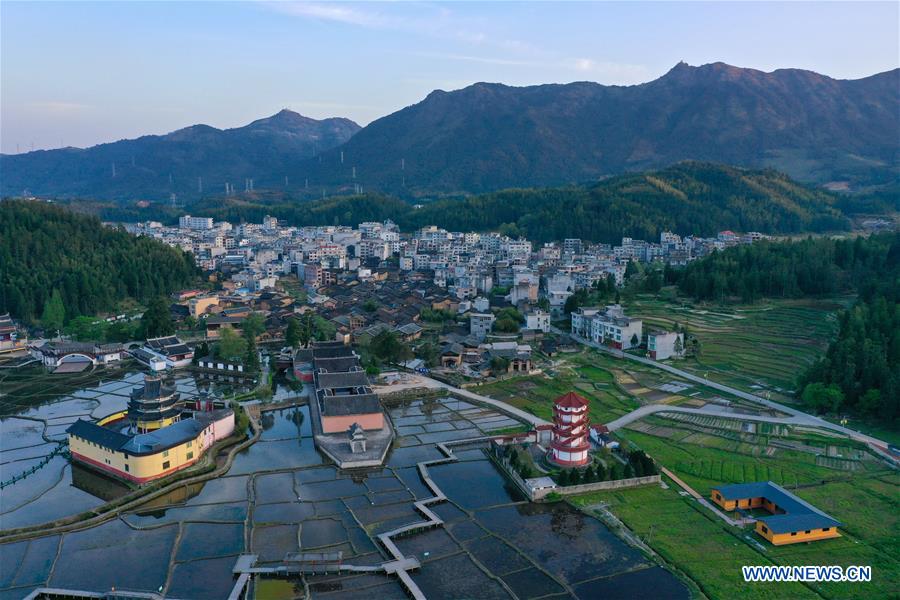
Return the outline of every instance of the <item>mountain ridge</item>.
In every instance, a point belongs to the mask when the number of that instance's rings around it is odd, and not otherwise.
[[[836,79],[807,70],[787,68],[769,72],[732,66],[721,62],[694,67],[680,62],[658,79],[630,86],[605,86],[591,81],[518,87],[482,81],[454,91],[433,90],[422,100],[378,119],[361,129],[344,119],[316,121],[323,144],[308,133],[284,133],[292,127],[308,128],[306,118],[286,110],[228,131],[196,125],[166,135],[187,138],[209,162],[223,162],[214,154],[226,152],[219,139],[232,131],[271,142],[267,149],[237,147],[222,168],[202,173],[204,162],[182,170],[180,186],[169,184],[164,162],[128,185],[111,183],[111,158],[98,155],[98,162],[73,167],[71,150],[37,161],[30,154],[0,157],[5,175],[0,190],[4,195],[28,190],[43,195],[165,199],[173,192],[190,199],[202,196],[200,176],[211,190],[221,190],[227,182],[241,190],[246,178],[255,179],[255,189],[281,189],[310,198],[365,189],[409,197],[462,196],[513,187],[553,186],[594,181],[617,174],[662,168],[683,160],[714,161],[752,168],[776,168],[803,182],[819,184],[843,180],[851,190],[896,183],[900,177],[900,68],[853,80]],[[84,183],[72,182],[86,169],[91,172]],[[182,149],[172,160],[188,161]],[[117,160],[131,161],[126,150]],[[114,142],[127,146],[136,140]]]

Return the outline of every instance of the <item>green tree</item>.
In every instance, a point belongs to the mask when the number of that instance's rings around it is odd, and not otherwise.
[[[805,405],[819,413],[832,413],[837,411],[841,405],[844,399],[843,391],[835,384],[826,385],[820,382],[807,384],[802,393],[802,400]]]
[[[254,336],[249,336],[245,335],[244,340],[246,344],[246,350],[244,364],[246,370],[250,372],[256,372],[260,370],[260,362],[259,353]]]
[[[495,321],[493,327],[494,331],[505,333],[517,333],[521,326],[514,320],[508,317],[504,317]]]
[[[397,335],[394,331],[386,330],[375,336],[370,344],[369,348],[375,356],[384,361],[390,363],[399,363],[407,361],[412,357],[412,353],[407,345],[400,341]]]
[[[506,358],[498,356],[493,356],[490,361],[490,365],[492,373],[496,376],[507,372],[509,367],[509,362]]]
[[[263,315],[259,313],[251,313],[242,322],[241,327],[245,337],[252,337],[254,340],[265,331],[265,321]]]
[[[80,316],[71,320],[65,329],[67,334],[77,340],[82,341],[102,341],[106,339],[107,325],[105,320],[93,317],[85,316]]]
[[[415,352],[416,357],[424,361],[427,366],[431,367],[435,366],[439,363],[440,355],[439,349],[433,342],[425,342],[418,347]]]
[[[285,335],[285,340],[287,344],[293,348],[295,348],[299,346],[301,338],[301,327],[297,319],[292,317],[288,319]]]
[[[150,302],[141,319],[140,336],[144,338],[154,338],[174,334],[175,328],[171,315],[168,304],[163,297],[157,296]]]
[[[230,327],[221,327],[219,334],[219,339],[216,345],[216,355],[223,360],[232,361],[239,360],[245,357],[247,353],[247,340]]]
[[[41,319],[42,327],[50,334],[62,329],[65,321],[66,312],[60,292],[55,287],[50,297],[45,302]]]

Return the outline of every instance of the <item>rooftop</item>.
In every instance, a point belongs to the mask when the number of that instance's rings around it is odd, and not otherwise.
[[[728,485],[711,488],[721,494],[725,500],[734,500],[763,497],[773,503],[786,513],[758,519],[763,522],[775,533],[785,533],[794,531],[841,526],[840,522],[773,482],[769,481]]]

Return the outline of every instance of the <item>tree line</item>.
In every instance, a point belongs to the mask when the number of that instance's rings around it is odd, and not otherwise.
[[[753,302],[765,297],[776,298],[795,298],[856,291],[883,276],[889,267],[889,250],[897,235],[886,234],[842,240],[837,240],[826,237],[814,238],[810,237],[799,241],[763,241],[752,244],[735,246],[713,253],[682,268],[666,266],[663,276],[666,284],[677,284],[680,292],[698,300],[723,301],[732,299],[744,302]]]
[[[810,238],[793,242],[765,242],[729,248],[698,260],[681,269],[667,266],[664,271],[665,282],[677,284],[680,292],[699,300],[716,301],[737,300],[751,302],[764,298],[797,298],[839,293],[856,293],[856,304],[839,314],[839,331],[822,358],[798,377],[797,394],[803,403],[816,412],[838,414],[850,413],[892,424],[900,413],[900,242],[900,233],[887,233],[851,239]]]
[[[0,205],[0,313],[8,312],[29,323],[35,323],[45,315],[52,327],[59,327],[79,316],[113,310],[123,300],[129,297],[143,303],[194,282],[199,273],[190,255],[151,238],[133,236],[122,230],[106,227],[96,217],[73,213],[53,204],[25,201],[2,201]]]
[[[662,231],[710,236],[724,229],[770,233],[814,232],[849,229],[849,220],[836,208],[840,198],[831,193],[806,187],[773,170],[754,171],[707,163],[685,162],[658,171],[618,176],[590,185],[543,188],[510,189],[481,195],[425,201],[414,207],[399,198],[375,194],[331,197],[319,200],[300,200],[288,194],[258,194],[251,197],[206,197],[188,208],[193,213],[233,222],[259,222],[268,214],[294,225],[356,225],[361,222],[391,219],[407,231],[433,224],[455,231],[499,231],[512,237],[523,236],[538,243],[577,237],[595,242],[618,243],[625,236],[656,241]],[[177,216],[161,205],[150,205],[143,219],[167,217],[173,223]],[[97,202],[96,207],[109,219],[115,218],[116,208]],[[122,206],[121,220],[135,220],[135,209]]]
[[[854,306],[840,314],[838,335],[828,348],[824,357],[811,366],[798,380],[801,400],[814,411],[830,413],[853,413],[895,427],[900,413],[900,303],[900,233],[869,240],[869,244],[887,245],[882,268],[858,282],[859,297]]]

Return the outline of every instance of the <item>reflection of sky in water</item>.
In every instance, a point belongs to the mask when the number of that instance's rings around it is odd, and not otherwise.
[[[307,409],[284,409],[264,415],[262,439],[237,456],[227,476],[202,484],[177,489],[140,510],[86,531],[65,534],[50,584],[105,591],[111,586],[155,592],[161,584],[169,596],[197,599],[226,597],[233,579],[230,571],[239,553],[258,553],[262,562],[278,563],[288,551],[342,551],[345,564],[375,565],[388,559],[372,536],[422,519],[412,502],[432,495],[418,475],[417,462],[443,457],[434,443],[475,436],[510,424],[510,419],[462,401],[445,404],[414,402],[390,408],[393,423],[404,423],[403,446],[392,449],[385,468],[364,472],[340,472],[325,462],[314,448]],[[654,589],[685,598],[686,589],[665,571],[650,567],[639,553],[622,543],[599,522],[562,504],[552,507],[524,504],[478,448],[459,449],[460,462],[430,467],[432,476],[452,502],[431,506],[447,525],[396,540],[400,549],[424,562],[413,578],[429,598],[509,598],[501,580],[522,597],[560,593],[564,589],[557,578],[570,584],[582,598],[613,597],[613,585],[625,590]],[[0,598],[25,596],[29,587],[46,582],[60,536],[28,542],[48,559],[41,563],[25,543],[0,545],[0,559],[16,571],[0,575]],[[375,574],[307,577],[312,597],[405,598],[397,580]],[[33,423],[10,419],[0,422],[0,429],[19,441],[34,439]],[[25,505],[32,515],[44,514],[64,493],[47,494],[46,507],[35,501]],[[90,411],[105,403],[113,406],[117,392],[102,392],[88,401]],[[9,456],[25,462],[30,453],[19,449]],[[562,552],[575,551],[576,561],[566,565]],[[474,563],[476,559],[497,578],[491,579]],[[634,567],[641,571],[618,575]],[[55,480],[63,485],[58,468]],[[601,574],[616,578],[597,580]],[[96,565],[104,566],[100,577]]]

